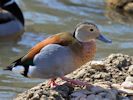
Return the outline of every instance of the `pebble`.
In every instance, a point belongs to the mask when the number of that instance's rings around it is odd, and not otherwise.
[[[32,93],[28,93],[27,98],[28,99],[32,98],[34,94],[35,93],[30,92]]]
[[[71,94],[72,100],[81,100],[85,100],[87,96],[83,93],[79,91],[77,92],[75,92]],[[82,98],[83,99],[81,99],[81,98]]]
[[[120,93],[123,93],[129,95],[133,95],[133,90],[124,88],[122,85],[118,84],[112,84],[112,87],[116,89],[118,89],[116,90]]]
[[[89,90],[93,92],[94,93],[99,93],[107,90],[105,90],[105,89],[99,86],[92,86],[92,88],[91,86]]]
[[[30,99],[33,100],[40,100],[39,95],[38,94],[34,94],[34,96]]]
[[[128,3],[124,8],[125,11],[132,13],[133,11],[133,3]]]
[[[127,76],[125,80],[127,82],[133,82],[133,77],[131,76]]]
[[[88,98],[85,100],[95,100],[96,95],[92,94],[86,97]]]
[[[133,91],[133,83],[128,81],[126,81],[122,83],[121,86],[122,86],[126,89],[132,89]]]
[[[133,100],[127,97],[126,97],[121,100]]]
[[[44,95],[42,95],[40,99],[41,100],[46,100],[47,97]]]
[[[98,70],[103,70],[105,67],[105,65],[103,61],[91,61],[90,64],[91,68]]]
[[[108,90],[107,93],[106,98],[110,99],[111,100],[117,100],[118,91],[116,90],[115,90],[111,89],[113,90]]]
[[[133,75],[133,65],[131,65],[130,67],[129,65],[128,73],[131,75]]]

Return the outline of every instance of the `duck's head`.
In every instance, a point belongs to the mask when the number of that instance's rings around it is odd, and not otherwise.
[[[74,36],[78,41],[83,42],[88,42],[94,39],[97,39],[102,41],[106,43],[111,43],[112,41],[103,36],[100,32],[98,28],[95,24],[87,22],[83,22],[83,23],[78,24],[75,30],[74,35]]]

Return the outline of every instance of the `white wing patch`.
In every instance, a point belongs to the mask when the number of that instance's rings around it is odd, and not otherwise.
[[[31,77],[33,72],[34,72],[34,71],[36,67],[35,66],[31,66],[30,64],[29,69],[27,75],[29,77]]]
[[[23,67],[25,66],[19,65],[12,68],[12,70],[13,72],[18,73],[20,74],[24,72],[25,68]]]

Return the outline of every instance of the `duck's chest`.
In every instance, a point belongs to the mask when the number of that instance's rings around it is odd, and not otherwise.
[[[96,45],[95,41],[91,41],[87,43],[81,43],[81,47],[79,49],[79,47],[75,49],[74,58],[75,64],[78,68],[79,67],[91,60],[92,60],[95,55],[96,51]]]

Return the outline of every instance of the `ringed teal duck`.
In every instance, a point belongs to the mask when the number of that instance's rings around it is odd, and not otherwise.
[[[0,37],[15,36],[20,35],[18,34],[23,33],[24,29],[24,17],[21,10],[20,9],[14,0],[0,0]]]
[[[4,70],[11,70],[11,71],[19,73],[25,76],[25,77],[36,78],[40,78],[51,79],[50,83],[50,86],[56,86],[55,79],[59,77],[61,79],[74,84],[79,85],[87,85],[87,83],[79,81],[80,80],[73,80],[66,77],[65,76],[65,75],[70,73],[80,67],[84,64],[91,60],[94,56],[96,52],[96,43],[95,39],[101,40],[102,41],[106,43],[111,43],[111,40],[108,39],[103,36],[100,32],[96,25],[92,23],[86,22],[78,24],[73,34],[68,32],[64,32],[56,34],[52,36],[51,36],[37,44],[32,48],[31,48],[27,54],[15,61],[9,66]]]

